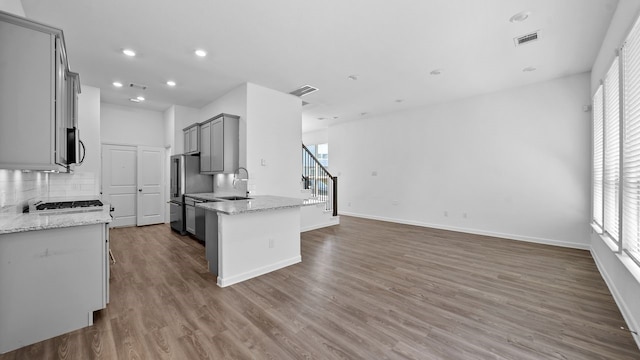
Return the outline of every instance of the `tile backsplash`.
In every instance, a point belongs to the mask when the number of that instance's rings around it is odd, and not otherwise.
[[[98,175],[90,172],[77,172],[72,174],[62,173],[28,172],[23,172],[19,170],[4,170],[0,169],[0,212],[12,212],[22,208],[31,199],[42,197],[88,196],[99,194],[99,180]]]
[[[214,185],[213,189],[214,193],[235,194],[239,196],[246,196],[249,189],[250,191],[250,184],[251,180],[247,181],[236,181],[234,184],[234,174],[213,174],[214,180]]]

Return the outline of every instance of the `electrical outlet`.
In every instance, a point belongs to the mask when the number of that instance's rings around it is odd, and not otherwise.
[[[351,207],[351,202],[348,202],[347,206],[350,207]]]
[[[275,246],[275,240],[272,238],[270,238],[268,242],[269,248],[274,248]]]
[[[447,217],[448,217],[448,211],[445,210],[444,212],[444,216]]]
[[[261,166],[267,166],[267,163],[265,159],[261,159]]]
[[[378,175],[377,171],[372,171],[371,176],[377,176]]]
[[[468,217],[466,212],[463,213],[463,218],[467,219],[466,218]]]

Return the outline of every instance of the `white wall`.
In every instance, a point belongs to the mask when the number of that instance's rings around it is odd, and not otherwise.
[[[247,135],[247,84],[245,83],[233,89],[224,95],[200,109],[199,118],[199,123],[223,113],[239,116],[239,166],[247,168],[247,157],[246,153]],[[233,177],[226,175],[218,174],[214,176],[214,192],[236,193],[238,195],[244,196],[243,192],[245,188],[233,187]],[[253,184],[254,180],[250,169],[248,169],[250,173],[250,179],[247,185]]]
[[[83,164],[74,168],[77,173],[94,173],[98,178],[101,170],[101,118],[100,89],[91,86],[81,85],[81,92],[78,98],[78,127],[80,131],[80,138],[85,145],[86,151],[86,155]]]
[[[302,142],[306,145],[315,144],[319,144],[328,143],[329,139],[328,134],[328,129],[319,130],[308,132],[302,133]]]
[[[164,122],[163,113],[158,111],[139,109],[112,104],[102,103],[100,112],[101,114],[101,139],[102,143],[137,145],[161,147],[165,147]]]
[[[247,167],[251,172],[255,187],[249,189],[257,194],[264,194],[293,197],[301,197],[300,181],[301,173],[301,112],[302,104],[300,98],[253,84],[248,84],[247,119]]]
[[[176,153],[175,140],[177,133],[175,123],[175,106],[172,106],[163,112],[164,137],[166,152],[166,157],[164,167],[165,190],[165,194],[170,194],[170,157]],[[170,223],[170,218],[168,214],[170,214],[170,206],[168,202],[165,206],[165,223]]]
[[[636,330],[640,328],[640,306],[637,305],[640,298],[640,271],[635,264],[630,263],[630,259],[624,254],[616,255],[604,241],[588,227],[591,232],[591,252],[625,319],[630,327]],[[620,47],[629,30],[640,13],[640,1],[634,0],[620,0],[616,11],[591,73],[591,94],[595,93],[598,85],[603,78],[615,55],[615,49]],[[640,336],[633,336],[640,348]]]
[[[239,165],[246,168],[246,150],[247,104],[247,84],[245,83],[233,89],[226,94],[200,109],[199,118],[199,122],[205,121],[221,113],[225,113],[240,116],[239,131]]]
[[[589,103],[589,74],[585,73],[547,82],[405,112],[391,114],[329,127],[329,137],[332,174],[339,176],[339,208],[340,213],[530,241],[588,249],[589,177],[589,114],[582,111],[582,106]]]
[[[221,113],[226,113],[240,116],[240,145],[239,164],[249,170],[249,189],[253,195],[272,195],[300,197],[301,155],[301,102],[299,98],[251,83],[247,83],[237,87],[220,98],[200,109],[199,122],[204,121]],[[217,175],[216,182],[220,188],[226,187],[225,180]]]
[[[20,0],[0,0],[0,10],[24,17],[26,16],[24,10],[24,9]]]
[[[170,148],[170,154],[172,155],[176,154],[175,148],[176,148],[175,142],[178,135],[177,128],[175,125],[175,106],[172,106],[163,112],[164,136],[164,144],[166,148]]]

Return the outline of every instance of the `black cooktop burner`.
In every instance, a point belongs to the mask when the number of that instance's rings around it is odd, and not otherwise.
[[[99,200],[85,200],[83,201],[74,201],[71,207],[86,207],[103,206],[103,203]]]
[[[42,210],[63,209],[75,208],[88,207],[99,207],[104,205],[100,200],[83,200],[81,201],[69,201],[55,202],[43,203],[36,205],[36,210]]]

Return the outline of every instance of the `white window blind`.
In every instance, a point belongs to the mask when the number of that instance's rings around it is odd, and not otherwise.
[[[623,74],[624,138],[623,147],[624,151],[623,162],[623,203],[622,244],[623,248],[634,260],[640,264],[640,155],[640,27],[637,22],[628,37],[622,49]]]
[[[593,172],[592,176],[593,180],[593,192],[592,196],[593,200],[593,222],[601,228],[603,227],[603,168],[604,164],[603,145],[603,90],[601,85],[594,95],[592,107],[593,111]]]
[[[619,162],[620,158],[620,127],[619,84],[619,72],[618,57],[616,57],[611,67],[607,73],[604,83],[604,180],[603,188],[604,206],[604,230],[612,240],[619,242],[619,188],[620,166]]]

